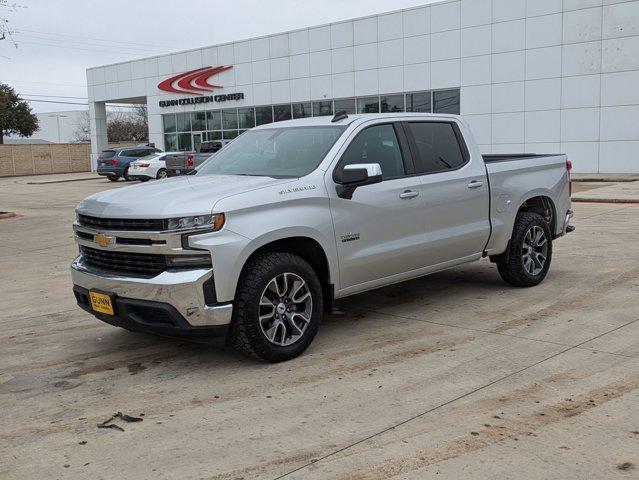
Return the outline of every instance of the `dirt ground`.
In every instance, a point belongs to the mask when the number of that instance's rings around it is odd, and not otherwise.
[[[501,282],[493,265],[486,261],[350,298],[344,316],[326,317],[315,341],[305,355],[287,363],[272,365],[251,361],[228,349],[214,349],[132,333],[106,325],[75,306],[68,267],[77,252],[72,235],[73,207],[81,198],[103,189],[124,187],[101,179],[63,183],[30,185],[31,178],[0,179],[0,210],[14,210],[19,216],[0,220],[0,479],[78,478],[105,479],[330,479],[525,478],[599,479],[639,477],[639,205],[574,204],[576,232],[555,242],[552,267],[544,284],[532,289],[514,289]],[[95,427],[118,411],[144,419],[138,423],[116,422],[124,431]]]

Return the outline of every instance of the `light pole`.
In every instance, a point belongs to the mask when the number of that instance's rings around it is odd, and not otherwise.
[[[47,115],[50,117],[55,117],[57,121],[57,129],[58,143],[61,143],[60,124],[60,118],[65,118],[68,116],[61,114],[53,114],[51,115]]]

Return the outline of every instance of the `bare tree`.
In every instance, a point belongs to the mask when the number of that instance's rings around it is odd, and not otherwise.
[[[0,41],[7,40],[11,42],[16,49],[18,48],[18,44],[13,36],[13,32],[10,27],[10,22],[8,18],[4,15],[0,14]],[[14,12],[21,8],[27,8],[26,6],[7,0],[0,0],[0,9],[3,11],[12,11]]]
[[[73,134],[74,142],[81,143],[90,141],[90,127],[89,114],[88,110],[82,112],[80,116],[76,125],[76,128]]]
[[[107,111],[107,136],[109,142],[135,141],[139,142],[148,141],[148,129],[147,110],[146,105],[136,105],[132,111]],[[79,142],[86,142],[90,141],[90,130],[89,111],[84,111],[80,117],[74,132],[74,141]]]

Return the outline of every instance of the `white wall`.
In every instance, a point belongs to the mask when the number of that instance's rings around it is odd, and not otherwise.
[[[571,157],[577,172],[639,172],[639,7],[639,1],[590,0],[476,0],[462,0],[462,66],[462,112],[471,124],[478,137],[484,151],[496,153],[518,151],[543,152],[565,152]]]
[[[245,99],[228,106],[248,106],[443,88],[461,87],[462,113],[471,124],[484,152],[568,152],[578,172],[639,172],[639,1],[591,0],[454,0],[437,4],[264,37],[87,70],[90,102],[144,97],[148,99],[150,141],[163,146],[161,119],[163,111],[191,111],[199,107],[191,106],[160,109],[157,101],[176,97],[159,91],[156,85],[168,76],[204,66],[234,65],[215,78],[224,88],[215,93],[245,92]]]
[[[4,138],[9,144],[11,139],[37,140],[41,140],[54,143],[69,143],[75,141],[75,133],[82,120],[82,117],[87,115],[87,111],[62,111],[60,112],[54,112],[40,113],[36,114],[39,126],[39,130],[30,137],[8,136]]]

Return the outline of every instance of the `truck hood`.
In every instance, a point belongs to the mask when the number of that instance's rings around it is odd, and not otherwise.
[[[293,179],[275,179],[268,177],[256,177],[229,175],[204,175],[200,176],[185,176],[172,178],[103,191],[86,198],[77,205],[76,210],[79,214],[110,218],[168,218],[207,214],[211,213],[214,205],[220,200],[228,196],[274,185],[289,183]]]

